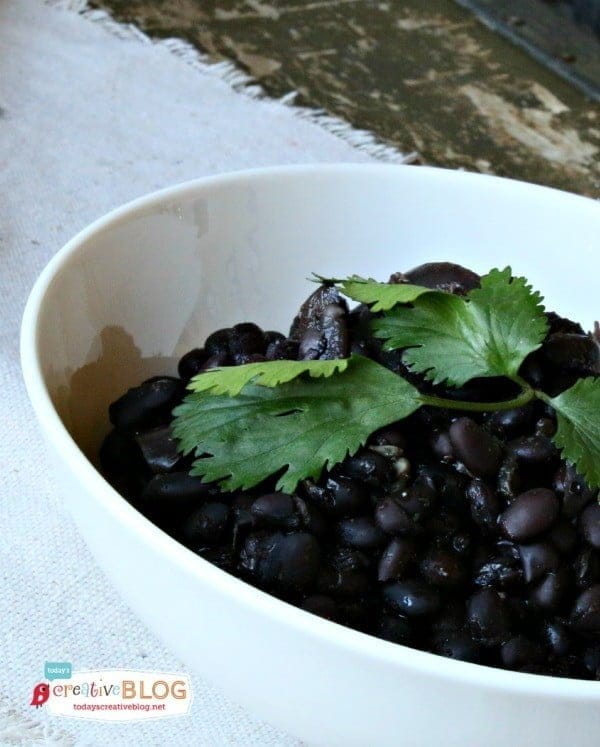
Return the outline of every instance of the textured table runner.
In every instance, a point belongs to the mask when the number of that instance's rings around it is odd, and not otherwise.
[[[0,638],[0,744],[103,745],[290,745],[298,742],[249,716],[201,678],[193,676],[194,700],[188,716],[123,724],[52,717],[29,706],[32,686],[42,678],[45,660],[70,661],[75,669],[122,668],[186,672],[186,667],[164,648],[123,602],[93,560],[61,502],[41,438],[22,385],[18,355],[18,329],[26,297],[38,273],[58,248],[87,223],[124,201],[172,183],[229,170],[274,164],[326,161],[368,161],[375,157],[401,162],[403,156],[338,121],[263,98],[259,87],[236,91],[248,81],[227,64],[209,65],[186,44],[172,39],[154,43],[133,28],[117,26],[101,13],[73,13],[74,2],[45,5],[39,0],[4,0],[0,5],[0,447]]]

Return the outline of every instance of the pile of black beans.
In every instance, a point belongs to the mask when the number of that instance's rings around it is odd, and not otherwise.
[[[287,337],[246,322],[210,334],[202,348],[191,350],[179,361],[179,377],[157,376],[128,391],[110,406],[111,431],[102,444],[100,458],[105,477],[145,516],[203,558],[255,586],[308,611],[387,640],[461,660],[526,672],[600,680],[600,509],[596,492],[564,461],[550,439],[556,428],[555,412],[541,401],[508,411],[472,415],[427,408],[372,435],[367,446],[316,481],[304,480],[293,495],[276,492],[274,478],[249,491],[227,493],[188,474],[192,459],[181,457],[170,431],[171,411],[183,398],[188,379],[211,368],[266,360],[342,358],[353,352],[368,356],[427,390],[429,385],[404,367],[401,351],[385,352],[369,332],[370,310],[364,305],[350,310],[335,288],[322,285],[305,301]],[[543,346],[525,361],[520,373],[536,386],[555,396],[580,377],[600,374],[600,354],[596,339],[575,323],[548,312],[549,332]],[[478,275],[456,265],[435,262],[392,277],[389,282],[411,282],[460,294],[478,285]],[[445,396],[485,401],[509,398],[514,392],[511,382],[489,379],[471,382],[461,391],[434,389]]]

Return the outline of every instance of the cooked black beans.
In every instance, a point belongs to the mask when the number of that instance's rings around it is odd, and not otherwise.
[[[450,439],[456,455],[474,475],[483,476],[493,475],[497,471],[502,455],[502,450],[498,441],[491,435],[484,430],[471,419],[466,417],[457,419],[451,426],[449,432]]]
[[[296,506],[293,497],[287,494],[281,493],[272,493],[260,497],[255,500],[251,507],[251,512],[259,524],[262,523],[268,525],[290,529],[297,528],[300,524],[300,517],[296,510]]]
[[[439,611],[442,601],[439,594],[425,583],[417,580],[409,580],[386,585],[383,590],[384,599],[390,608],[408,617],[418,617],[431,615]]]
[[[595,585],[583,592],[577,599],[574,606],[571,617],[571,625],[576,630],[584,632],[596,632],[600,631],[600,585]]]
[[[550,543],[542,542],[532,544],[520,545],[519,551],[524,573],[524,579],[526,583],[530,583],[539,579],[546,573],[559,567],[560,561],[559,555],[557,551]]]
[[[359,549],[371,550],[384,545],[387,541],[386,535],[375,523],[370,517],[355,517],[341,520],[338,525],[338,534],[339,540],[342,544]]]
[[[303,609],[317,615],[330,620],[335,620],[336,616],[336,605],[335,600],[330,597],[323,595],[312,595],[303,600],[301,607]]]
[[[168,472],[173,470],[182,460],[182,456],[178,448],[178,444],[173,436],[169,425],[165,425],[136,433],[135,439],[143,456],[145,462],[149,470],[154,473]]]
[[[467,602],[467,621],[474,639],[487,646],[499,645],[508,639],[511,629],[510,613],[508,606],[502,597],[495,591],[488,589],[484,589],[475,593]]]
[[[195,348],[184,355],[180,360],[178,364],[178,372],[181,379],[187,381],[202,371],[205,364],[209,357],[205,350],[202,348]]]
[[[223,503],[219,502],[208,502],[198,509],[194,511],[190,515],[184,522],[182,528],[182,534],[185,540],[190,543],[203,545],[208,544],[218,544],[222,540],[226,529],[229,516],[229,507]]]
[[[112,423],[116,428],[123,430],[130,430],[144,428],[169,422],[172,409],[182,399],[185,389],[184,384],[180,379],[166,376],[162,377],[156,377],[136,387],[130,389],[121,397],[109,406],[109,416]]]
[[[99,453],[101,469],[112,485],[153,522],[207,561],[311,613],[391,641],[461,660],[523,671],[600,680],[600,510],[596,495],[571,465],[563,462],[552,440],[558,424],[553,408],[538,401],[517,409],[457,417],[453,411],[424,407],[407,419],[374,432],[362,448],[316,480],[303,480],[293,495],[277,492],[274,478],[251,490],[229,493],[188,474],[194,455],[182,456],[171,431],[172,410],[182,400],[188,380],[216,367],[270,360],[340,358],[355,352],[375,359],[423,390],[432,389],[422,376],[409,372],[399,351],[384,351],[369,327],[374,314],[363,304],[350,312],[335,287],[321,286],[306,300],[287,337],[246,322],[218,330],[179,360],[178,377],[156,376],[127,391],[109,409],[113,429],[104,440]],[[542,347],[526,360],[520,374],[552,396],[581,376],[600,374],[600,358],[596,342],[570,321],[548,313],[550,331]],[[434,262],[393,278],[395,282],[411,282],[464,295],[479,284],[479,276],[455,265]],[[462,388],[460,395],[478,402],[513,397],[514,385],[503,379],[479,379]],[[456,396],[456,391],[437,388],[441,396]]]
[[[418,526],[407,512],[393,495],[389,495],[382,499],[377,505],[375,509],[375,522],[383,531],[389,534],[408,535],[413,534],[418,530]]]
[[[400,579],[405,573],[417,556],[414,543],[410,540],[402,538],[395,538],[389,544],[384,551],[379,562],[378,571],[378,581],[383,582]]]
[[[561,567],[547,574],[545,578],[541,581],[533,591],[531,598],[534,604],[538,607],[550,611],[558,609],[572,587],[572,578],[567,568]]]
[[[496,492],[488,485],[480,479],[475,479],[468,485],[466,493],[470,503],[470,507],[471,515],[476,524],[483,529],[488,530],[492,530],[496,527],[497,521],[501,508],[501,504]]]
[[[521,542],[526,541],[544,532],[550,528],[558,516],[559,510],[559,503],[555,493],[547,489],[537,488],[528,491],[520,495],[506,510],[500,517],[500,524],[506,535],[512,540]]]
[[[593,547],[600,550],[600,505],[596,503],[591,504],[582,512],[580,520],[581,532],[586,541]]]
[[[480,281],[480,276],[473,272],[459,265],[447,262],[436,262],[423,264],[404,274],[404,281],[429,288],[463,295],[475,288],[479,287]],[[392,275],[396,282],[399,280]]]

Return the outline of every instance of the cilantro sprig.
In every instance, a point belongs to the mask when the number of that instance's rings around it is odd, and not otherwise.
[[[197,455],[191,472],[228,490],[251,488],[271,475],[279,474],[278,488],[291,493],[303,478],[316,478],[362,446],[373,431],[406,417],[424,405],[464,411],[486,412],[519,407],[537,398],[554,407],[559,425],[554,440],[566,460],[572,462],[592,487],[600,487],[600,378],[584,378],[555,398],[534,389],[518,375],[524,359],[540,347],[549,329],[541,299],[524,278],[513,277],[510,266],[502,270],[494,269],[481,279],[481,286],[462,297],[407,284],[387,284],[355,276],[344,279],[316,279],[339,288],[349,298],[369,305],[375,316],[372,324],[374,334],[384,340],[385,349],[403,349],[403,359],[411,368],[433,382],[459,388],[475,377],[505,377],[517,383],[520,392],[510,401],[472,402],[423,394],[409,382],[378,363],[360,356],[336,360],[262,362],[213,370],[194,377],[189,386],[191,392],[176,410],[173,430],[183,452]]]

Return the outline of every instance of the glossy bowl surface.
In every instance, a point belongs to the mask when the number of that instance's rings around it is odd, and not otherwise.
[[[69,242],[49,263],[31,293],[22,325],[22,363],[26,386],[60,478],[65,500],[94,555],[134,610],[191,669],[202,673],[255,714],[312,743],[331,745],[497,746],[516,745],[597,747],[600,737],[600,683],[518,674],[445,659],[376,639],[313,616],[258,591],[217,569],[167,536],[138,513],[106,483],[93,466],[99,442],[108,429],[107,405],[125,389],[156,373],[175,371],[177,358],[216,328],[251,319],[267,329],[285,329],[311,286],[305,279],[313,272],[336,276],[354,273],[385,279],[392,272],[433,260],[454,260],[480,271],[509,264],[545,293],[548,307],[590,325],[598,315],[597,280],[600,267],[600,206],[596,202],[545,188],[497,178],[418,167],[340,165],[266,169],[198,180],[146,196],[101,218]]]

